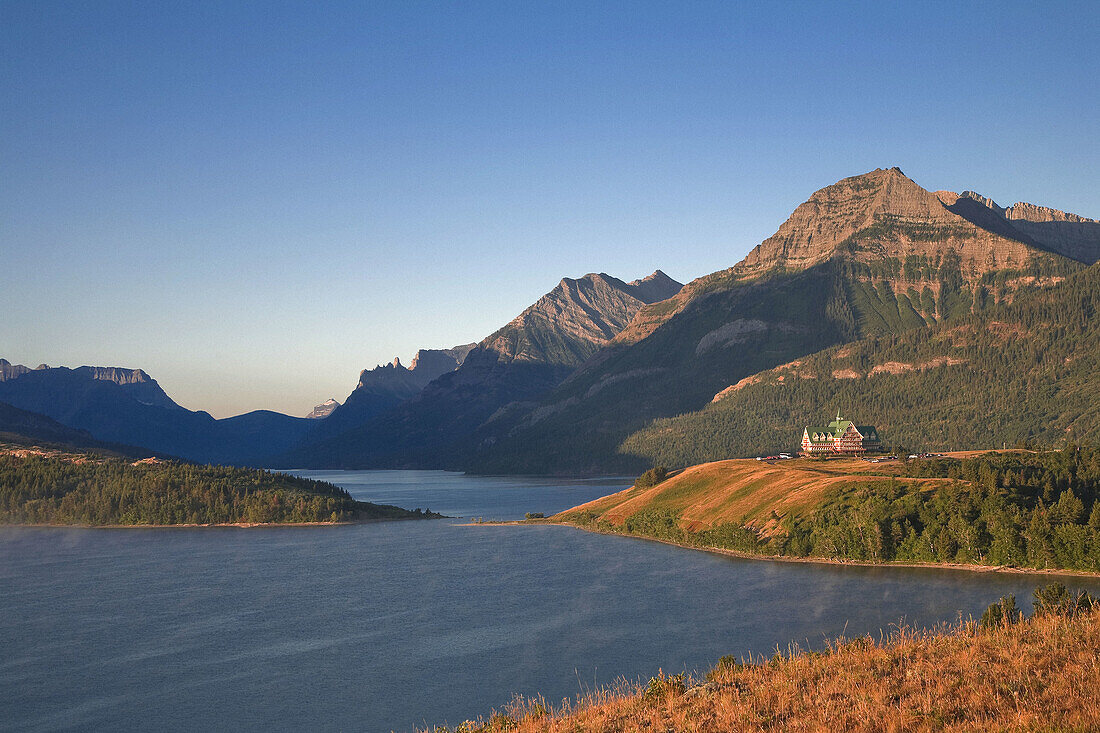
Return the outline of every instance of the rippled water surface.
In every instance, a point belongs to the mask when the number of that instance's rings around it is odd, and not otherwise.
[[[504,704],[515,694],[571,697],[591,685],[667,671],[705,669],[724,654],[765,654],[792,641],[817,645],[828,636],[878,631],[902,620],[924,626],[976,613],[1005,592],[1023,599],[1040,580],[1028,576],[905,569],[854,568],[739,560],[644,541],[596,535],[561,527],[460,526],[460,520],[438,520],[335,527],[250,529],[1,529],[0,541],[0,730],[165,730],[230,729],[399,731],[446,721],[453,724]],[[467,517],[510,518],[531,511],[553,512],[623,487],[629,482],[496,479],[432,472],[325,472],[307,474],[341,484],[359,498]],[[1099,583],[1071,584],[1100,591]]]

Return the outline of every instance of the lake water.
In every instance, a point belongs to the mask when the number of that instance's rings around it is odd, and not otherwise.
[[[1003,593],[1024,600],[1045,577],[908,569],[854,568],[733,559],[641,540],[597,535],[555,526],[460,526],[458,521],[438,520],[314,528],[93,530],[0,529],[0,730],[171,730],[226,729],[401,731],[485,714],[519,694],[559,700],[619,678],[647,678],[662,667],[666,672],[705,670],[724,654],[768,654],[792,641],[811,646],[840,634],[876,633],[902,621],[925,626],[980,612]],[[576,481],[480,478],[437,472],[324,472],[303,473],[344,485],[355,497],[468,517],[513,518],[531,510],[550,513],[626,486],[626,481]],[[1071,580],[1067,584],[1100,591],[1100,583]]]

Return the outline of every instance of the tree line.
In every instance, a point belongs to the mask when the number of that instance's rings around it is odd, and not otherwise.
[[[123,460],[90,458],[75,460],[56,457],[0,455],[0,522],[28,524],[141,525],[326,522],[438,516],[422,511],[410,512],[400,508],[354,500],[345,490],[328,483],[263,470],[173,462],[131,464]]]
[[[569,515],[570,520],[596,530],[665,539],[689,546],[722,548],[757,554],[878,562],[920,562],[957,563],[1028,568],[1100,571],[1100,447],[1071,445],[1057,451],[993,453],[967,459],[914,460],[908,463],[904,477],[853,483],[838,490],[818,508],[803,515],[781,517],[782,532],[766,538],[752,528],[729,523],[694,532],[682,528],[679,514],[664,508],[646,508],[627,518],[622,526],[614,526],[590,512]],[[944,479],[932,489],[927,482],[907,479]]]

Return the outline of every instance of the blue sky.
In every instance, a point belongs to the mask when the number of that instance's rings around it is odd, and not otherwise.
[[[1095,3],[546,3],[500,2],[69,3],[0,1],[0,195],[0,355],[16,363],[143,367],[182,405],[224,416],[262,407],[300,415],[331,395],[343,401],[362,369],[417,350],[480,340],[566,277],[600,270],[630,280],[660,268],[683,281],[733,265],[815,190],[846,176],[896,164],[926,189],[977,190],[1006,205],[1022,199],[1100,218],[1100,14]]]

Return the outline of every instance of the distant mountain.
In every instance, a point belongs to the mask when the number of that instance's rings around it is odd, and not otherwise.
[[[148,450],[97,441],[86,431],[71,428],[43,415],[19,409],[9,404],[0,402],[0,443],[8,443],[25,447],[32,446],[78,452],[93,452],[104,455],[142,458],[152,455]]]
[[[472,447],[468,440],[485,422],[517,410],[523,411],[616,336],[643,307],[675,294],[682,286],[658,270],[647,278],[627,283],[606,274],[590,274],[578,279],[566,278],[516,318],[468,351],[459,367],[435,378],[411,399],[342,434],[310,444],[284,458],[288,465],[367,467],[398,466],[449,466]],[[394,377],[404,377],[394,364]],[[327,422],[339,416],[339,409]]]
[[[68,427],[86,432],[99,441],[147,448],[152,451],[202,462],[249,464],[262,462],[268,455],[290,449],[306,437],[314,421],[261,410],[218,421],[205,412],[192,412],[176,404],[147,373],[139,369],[83,366],[75,369],[43,366],[33,369],[0,360],[0,400],[20,409],[47,416]]]
[[[323,419],[329,416],[340,404],[336,399],[331,398],[314,407],[312,411],[304,417],[308,419]]]
[[[1017,222],[959,215],[939,196],[920,187],[895,167],[848,178],[814,193],[777,231],[733,267],[692,281],[669,300],[644,307],[614,339],[535,405],[479,426],[472,442],[478,447],[460,465],[474,471],[535,473],[636,471],[647,466],[645,460],[624,450],[623,440],[655,419],[697,410],[708,404],[717,392],[754,374],[826,348],[868,336],[896,334],[1012,301],[1021,291],[1054,285],[1084,265],[1060,253],[1011,227]]]
[[[477,345],[472,343],[447,349],[421,349],[416,353],[409,368],[402,365],[398,357],[388,364],[361,371],[359,382],[344,404],[334,411],[316,433],[316,439],[334,436],[349,429],[362,425],[375,416],[417,395],[433,380],[442,375],[459,368],[469,353]]]

